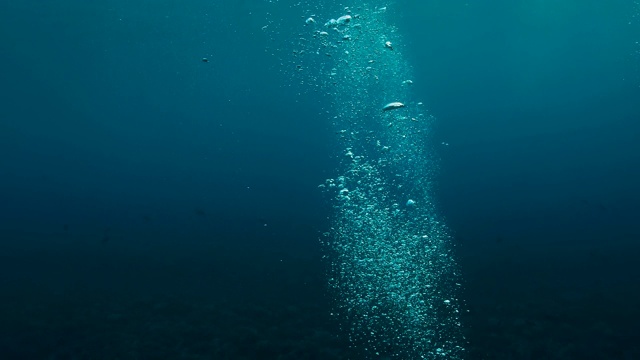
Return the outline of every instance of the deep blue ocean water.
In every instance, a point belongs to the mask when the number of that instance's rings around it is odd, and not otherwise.
[[[196,1],[26,1],[0,2],[0,359],[347,359],[376,358],[351,341],[334,315],[334,300],[328,285],[328,259],[319,239],[330,228],[335,202],[317,187],[338,174],[340,166],[327,91],[311,91],[297,76],[290,47],[304,30],[305,2],[248,0]],[[640,359],[640,5],[633,1],[398,1],[389,5],[390,18],[407,45],[402,54],[413,69],[413,93],[435,118],[428,144],[438,162],[432,201],[449,229],[462,280],[464,359]],[[318,5],[338,13],[347,5],[326,1]]]

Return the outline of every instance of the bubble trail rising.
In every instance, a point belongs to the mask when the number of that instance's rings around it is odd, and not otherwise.
[[[458,298],[460,280],[448,229],[439,218],[432,200],[432,182],[438,165],[429,142],[430,128],[433,118],[427,114],[423,104],[412,97],[412,71],[402,55],[406,45],[388,18],[392,12],[402,10],[389,5],[367,3],[348,7],[308,5],[300,22],[300,35],[293,52],[295,69],[304,84],[327,95],[331,101],[325,107],[337,134],[336,146],[341,157],[341,175],[320,185],[333,197],[335,211],[330,230],[323,241],[331,267],[329,282],[335,296],[336,308],[334,314],[338,317],[354,348],[368,358],[423,359],[461,359],[465,351],[460,321],[461,302]]]

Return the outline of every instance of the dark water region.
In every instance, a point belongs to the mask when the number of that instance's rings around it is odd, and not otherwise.
[[[0,359],[358,359],[362,356],[345,337],[335,316],[319,237],[327,229],[333,208],[316,186],[336,174],[333,128],[323,107],[324,95],[310,94],[281,63],[268,49],[283,47],[300,32],[302,9],[291,2],[233,1],[90,2],[69,0],[62,2],[21,1],[0,3],[0,106]],[[414,90],[437,120],[433,132],[434,147],[441,159],[434,199],[454,237],[468,312],[463,319],[469,359],[640,359],[640,190],[640,71],[638,7],[633,1],[599,1],[401,2],[391,18],[412,48],[404,52],[414,68]],[[278,15],[292,18],[279,29],[283,42],[273,44],[260,29]]]

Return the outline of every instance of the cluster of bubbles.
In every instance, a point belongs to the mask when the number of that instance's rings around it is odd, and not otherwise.
[[[429,132],[432,120],[421,102],[412,99],[411,69],[403,57],[404,41],[387,19],[392,9],[378,4],[361,4],[351,7],[310,6],[300,21],[300,33],[293,45],[289,71],[296,73],[299,82],[330,100],[325,106],[336,132],[336,146],[341,157],[341,175],[320,185],[333,198],[335,211],[331,228],[323,238],[330,267],[329,282],[335,296],[335,312],[355,349],[372,358],[424,359],[460,359],[465,352],[460,320],[462,304],[458,297],[460,289],[458,269],[452,251],[452,244],[448,229],[439,219],[432,200],[432,181],[438,166],[429,145]],[[325,14],[331,8],[338,14]]]

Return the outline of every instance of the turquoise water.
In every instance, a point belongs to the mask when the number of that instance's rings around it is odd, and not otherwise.
[[[0,169],[0,359],[638,359],[638,269],[640,154],[640,7],[635,1],[502,1],[489,4],[470,1],[377,1],[342,3],[330,1],[111,1],[17,2],[0,3],[1,68]]]

